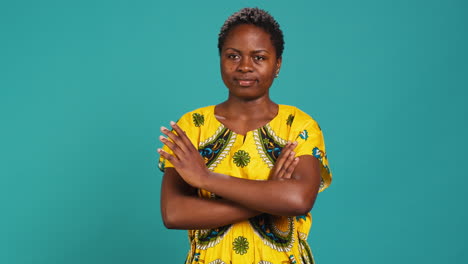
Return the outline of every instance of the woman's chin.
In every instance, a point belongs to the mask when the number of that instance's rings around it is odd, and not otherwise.
[[[231,98],[234,97],[241,100],[250,101],[257,100],[263,98],[268,97],[268,94],[264,94],[252,93],[244,92],[246,93],[230,93],[230,96]]]

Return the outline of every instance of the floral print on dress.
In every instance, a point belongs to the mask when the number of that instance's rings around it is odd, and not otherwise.
[[[315,262],[310,248],[306,241],[306,240],[299,239],[299,244],[301,253],[302,263],[307,264],[314,264]]]
[[[307,216],[308,215],[298,215],[300,216],[296,216],[296,221],[299,221],[301,219],[305,221]]]
[[[295,258],[294,255],[290,255],[289,257],[290,261],[291,264],[296,264],[297,263]]]
[[[291,114],[290,114],[287,119],[286,122],[287,125],[290,126],[291,126],[294,120],[294,118],[295,116]]]
[[[197,249],[205,250],[218,244],[224,237],[229,231],[232,226],[233,225],[228,225],[220,227],[213,229],[209,229],[197,230],[195,236],[198,241]]]
[[[237,167],[242,167],[242,168],[248,165],[250,161],[250,157],[249,153],[243,150],[240,150],[233,154],[233,160]]]
[[[235,135],[230,131],[226,128],[220,127],[216,133],[216,134],[209,138],[211,139],[206,141],[201,144],[198,149],[200,154],[204,159],[206,166],[212,171],[222,160],[226,155],[227,151],[229,151],[230,147],[228,143],[235,139]]]
[[[194,125],[197,127],[199,127],[203,125],[204,125],[204,115],[197,113],[193,113],[192,116]]]
[[[220,259],[217,259],[213,261],[208,263],[209,264],[227,264],[225,262]]]
[[[327,157],[326,153],[319,149],[320,148],[315,147],[312,151],[312,155],[319,160],[324,168],[326,169],[328,173],[330,173],[330,169],[329,168],[324,161],[328,158]],[[320,184],[323,186],[323,183]]]
[[[199,261],[200,253],[195,253],[194,255],[194,259],[192,259],[196,262],[198,262]]]
[[[233,242],[233,249],[236,253],[237,254],[243,255],[247,253],[247,251],[249,248],[249,244],[248,240],[244,237],[242,236],[238,236]]]
[[[301,133],[300,131],[299,137],[303,139],[303,140],[307,140],[309,136],[308,133],[308,132],[305,128]]]
[[[161,160],[163,161],[158,162],[158,167],[161,172],[164,172],[165,170],[165,160]]]
[[[282,252],[289,252],[294,243],[295,222],[293,221],[293,217],[288,217],[287,220],[288,225],[286,230],[280,230],[273,219],[271,215],[263,214],[249,219],[250,224],[253,229],[257,235],[261,238],[264,244],[277,251]]]
[[[324,152],[319,149],[320,148],[315,147],[312,151],[312,155],[318,159],[318,160],[322,162],[324,156],[325,156]]]
[[[270,126],[266,125],[258,129],[253,132],[255,144],[257,145],[258,152],[262,158],[269,168],[273,167],[280,154],[282,149],[286,143],[286,140],[282,139],[275,135],[273,131],[269,131],[269,127]]]

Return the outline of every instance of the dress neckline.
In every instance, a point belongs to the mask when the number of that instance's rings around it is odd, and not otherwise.
[[[246,136],[246,135],[251,133],[261,128],[263,128],[269,125],[270,124],[279,117],[283,110],[283,105],[279,104],[277,104],[278,106],[278,110],[275,116],[270,120],[264,124],[258,127],[248,131],[244,134],[238,133],[228,127],[218,119],[215,114],[215,109],[216,105],[212,105],[211,108],[211,113],[213,118],[218,124],[232,133],[236,135],[242,136]]]

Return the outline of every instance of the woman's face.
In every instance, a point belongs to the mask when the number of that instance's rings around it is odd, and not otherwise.
[[[222,78],[230,93],[229,95],[251,100],[259,98],[263,96],[268,96],[269,89],[281,65],[281,58],[276,59],[276,51],[270,38],[270,34],[266,32],[261,28],[248,24],[241,24],[230,30],[226,38],[221,51],[221,70]]]

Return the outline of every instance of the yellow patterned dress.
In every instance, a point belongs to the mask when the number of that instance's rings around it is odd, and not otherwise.
[[[311,155],[317,158],[321,164],[321,192],[331,184],[331,173],[329,167],[322,134],[320,127],[310,116],[295,107],[284,105],[279,105],[279,111],[276,117],[262,127],[248,132],[244,135],[237,134],[227,128],[215,118],[214,111],[215,106],[204,107],[183,115],[178,122],[179,126],[183,129],[204,158],[209,169],[215,172],[242,178],[254,180],[267,180],[271,169],[287,141],[297,141],[298,145],[295,150],[296,156]],[[213,229],[199,230],[189,230],[189,238],[191,247],[187,257],[186,263],[225,264],[255,264],[314,263],[312,254],[306,241],[312,221],[310,212],[309,214],[292,217],[276,216],[265,214],[244,221]],[[199,196],[213,199],[217,199],[216,195],[204,190],[199,190]],[[160,158],[159,167],[163,171],[165,167],[174,167],[167,161]]]

